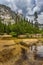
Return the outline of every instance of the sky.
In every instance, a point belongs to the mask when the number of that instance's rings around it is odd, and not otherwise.
[[[0,0],[0,4],[3,4],[9,6],[13,11],[17,12],[17,10],[20,14],[21,13],[29,19],[33,19],[34,12],[37,12],[38,14],[38,21],[41,23],[43,23],[43,0]]]

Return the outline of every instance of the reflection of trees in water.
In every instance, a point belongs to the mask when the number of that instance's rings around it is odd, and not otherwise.
[[[29,48],[30,53],[28,54],[31,56],[35,56],[31,58],[37,59],[36,58],[37,52],[37,43],[27,44],[23,42],[20,42],[20,46],[21,45],[25,47]],[[27,53],[26,55],[27,51],[23,48],[20,49],[22,49],[21,54],[22,52],[22,58],[26,59],[27,57]]]
[[[28,59],[27,54],[27,50],[24,49],[24,48],[20,48],[22,49],[21,52],[21,56],[23,60],[27,60]]]
[[[15,64],[18,65],[23,65],[23,61],[24,63],[27,59],[28,61],[27,52],[24,48],[21,48],[21,55],[19,59],[17,60]]]
[[[27,54],[27,50],[23,48],[21,48],[21,55],[17,61],[16,61],[14,65],[42,65],[42,63],[41,62],[34,60],[36,61],[30,60],[29,59]]]

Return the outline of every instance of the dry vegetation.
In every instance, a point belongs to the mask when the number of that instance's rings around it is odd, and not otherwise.
[[[7,40],[0,40],[0,65],[43,65],[43,60],[35,60],[34,57],[33,53],[29,50],[29,43],[32,43],[33,42],[33,43],[38,41],[37,39],[13,39],[13,40],[8,40],[8,39]],[[23,41],[23,43],[21,41]],[[25,42],[27,42],[27,44]],[[24,44],[23,44],[24,43]]]

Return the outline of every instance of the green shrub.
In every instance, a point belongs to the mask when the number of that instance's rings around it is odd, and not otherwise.
[[[12,32],[10,33],[13,37],[17,37],[17,33],[16,32]]]

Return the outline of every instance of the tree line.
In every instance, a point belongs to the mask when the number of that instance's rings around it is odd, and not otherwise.
[[[37,12],[34,13],[35,19],[34,17],[35,22],[34,25],[32,20],[31,22],[26,20],[25,18],[20,20],[18,18],[18,21],[16,16],[16,22],[13,24],[10,23],[10,22],[7,24],[2,23],[1,17],[0,20],[0,35],[5,33],[10,34],[14,36],[22,35],[23,34],[28,34],[26,33],[31,34],[38,34],[36,33],[40,34],[39,33],[43,34],[43,29],[40,30],[38,24],[37,20],[38,16],[37,17]]]

